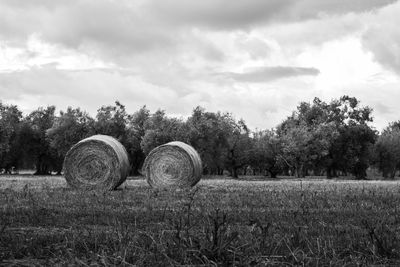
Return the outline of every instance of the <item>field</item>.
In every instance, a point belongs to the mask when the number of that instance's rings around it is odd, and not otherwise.
[[[287,266],[400,265],[400,181],[356,181],[311,179],[245,180],[217,179],[203,179],[193,190],[156,190],[149,188],[143,179],[132,179],[123,184],[120,190],[106,193],[73,191],[67,187],[62,177],[0,176],[0,265],[29,266],[42,265],[55,266],[59,265],[102,266],[116,265],[123,266],[177,266],[181,265],[212,266]]]

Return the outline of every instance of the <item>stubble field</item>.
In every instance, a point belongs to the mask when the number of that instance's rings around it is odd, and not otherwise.
[[[69,189],[62,177],[0,176],[0,265],[29,266],[41,265],[52,266],[76,265],[125,266],[214,266],[296,266],[300,265],[313,266],[374,265],[400,265],[400,181],[358,181],[306,179],[256,180],[204,179],[192,190],[152,190],[143,179],[132,179],[124,183],[120,190],[105,193],[76,191]]]

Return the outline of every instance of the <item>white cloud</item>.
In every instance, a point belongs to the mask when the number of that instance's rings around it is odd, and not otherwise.
[[[166,21],[178,25],[192,25],[220,30],[227,30],[240,29],[249,30],[255,26],[259,26],[266,23],[277,22],[300,21],[309,19],[318,18],[324,15],[340,15],[352,12],[364,12],[373,10],[394,2],[397,0],[367,0],[359,1],[337,0],[274,0],[267,1],[261,0],[238,0],[234,1],[224,0],[206,0],[193,2],[184,0],[171,0],[157,1],[151,0],[147,2],[148,8],[152,13]]]
[[[150,107],[155,108],[164,106],[164,103],[172,103],[176,100],[177,96],[176,92],[167,88],[153,86],[144,82],[139,78],[135,76],[127,76],[115,71],[106,71],[99,69],[81,71],[61,70],[57,69],[51,66],[37,67],[21,71],[0,74],[0,94],[5,98],[13,101],[24,106],[29,103],[24,102],[30,95],[34,99],[42,99],[41,105],[45,106],[53,104],[57,105],[60,109],[64,109],[68,106],[78,104],[89,111],[94,113],[101,105],[112,103],[118,99],[123,102],[134,108],[140,107],[147,103]],[[63,99],[58,97],[63,95]]]
[[[380,10],[369,22],[370,26],[363,36],[363,44],[365,48],[373,53],[375,59],[384,66],[400,74],[400,33],[399,29],[400,21],[400,2],[398,2]]]
[[[201,1],[171,0],[160,1],[96,0],[57,1],[49,0],[28,1],[20,0],[0,0],[0,92],[2,100],[20,105],[26,112],[37,107],[55,104],[61,109],[71,106],[80,106],[93,114],[101,105],[112,104],[117,98],[132,112],[146,104],[152,110],[161,108],[172,114],[187,116],[195,106],[200,105],[214,111],[220,110],[233,112],[236,117],[245,119],[251,127],[268,128],[275,126],[294,110],[299,101],[311,101],[316,95],[327,101],[345,94],[355,96],[374,108],[377,125],[382,128],[387,121],[395,119],[400,110],[394,100],[398,95],[396,90],[400,85],[398,77],[400,72],[399,49],[400,37],[398,32],[400,3],[393,0],[367,0],[359,1],[337,0],[275,0],[271,1],[257,0],[207,0]]]
[[[270,67],[262,67],[252,68],[244,72],[240,73],[232,72],[218,73],[217,75],[239,82],[258,83],[263,83],[275,80],[280,79],[291,77],[302,76],[315,76],[319,74],[319,70],[314,68],[310,68],[287,66],[276,66]]]

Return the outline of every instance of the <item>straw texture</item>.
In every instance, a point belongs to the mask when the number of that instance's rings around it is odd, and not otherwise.
[[[68,184],[72,187],[77,189],[100,190],[111,190],[115,189],[125,181],[129,173],[130,167],[127,153],[122,144],[112,137],[104,135],[95,135],[82,140],[73,146],[68,152],[64,160],[64,175]]]
[[[153,187],[162,188],[171,188],[176,187],[180,188],[191,187],[198,183],[201,178],[202,172],[202,163],[200,157],[194,148],[182,142],[175,141],[159,146],[152,150],[146,158],[143,167],[143,173],[145,174],[148,184]]]

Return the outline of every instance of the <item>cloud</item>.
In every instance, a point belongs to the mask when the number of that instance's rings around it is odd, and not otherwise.
[[[168,46],[177,38],[177,34],[171,35],[162,25],[147,18],[146,14],[141,13],[140,9],[130,1],[96,1],[92,0],[62,1],[45,1],[35,1],[35,5],[29,4],[24,1],[4,1],[0,2],[0,36],[23,42],[33,33],[37,34],[44,40],[51,43],[61,44],[70,48],[104,52],[106,47],[110,54],[120,56],[125,53],[141,52]]]
[[[266,58],[271,52],[271,48],[270,46],[266,41],[259,37],[251,37],[244,35],[242,35],[238,37],[236,41],[236,45],[240,50],[245,52],[249,54],[250,58],[254,60]]]
[[[364,97],[364,92],[357,86],[364,87],[366,79],[381,80],[368,89],[368,104],[375,106],[377,114],[384,116],[383,121],[397,110],[394,97],[400,81],[388,81],[388,74],[382,66],[400,73],[399,46],[399,2],[394,0],[235,0],[204,0],[200,1],[172,0],[157,1],[153,0],[58,0],[0,0],[0,73],[0,93],[3,99],[29,110],[41,105],[55,104],[62,110],[69,105],[81,107],[95,113],[97,108],[118,99],[133,111],[146,103],[150,109],[162,108],[171,114],[189,115],[194,106],[201,105],[214,111],[229,111],[244,119],[253,127],[266,128],[274,126],[294,109],[299,101],[312,100],[314,96],[326,96],[325,100],[340,97],[340,92]],[[391,83],[377,102],[372,101],[374,91]],[[381,78],[371,76],[377,73],[383,73]]]
[[[243,29],[248,30],[253,26],[276,22],[291,22],[317,18],[323,15],[339,15],[354,12],[367,12],[394,2],[397,0],[367,0],[359,1],[337,0],[272,0],[268,1],[260,0],[239,0],[235,1],[223,0],[207,0],[199,1],[171,0],[157,1],[153,0],[148,2],[148,8],[155,16],[159,17],[168,22],[177,25],[190,25],[201,26],[221,30]]]
[[[25,107],[36,108],[35,104],[43,106],[56,104],[59,108],[64,109],[68,106],[79,106],[86,109],[91,112],[95,112],[101,105],[113,103],[117,99],[129,104],[129,106],[133,108],[142,106],[147,103],[151,108],[166,107],[165,103],[174,103],[179,98],[173,90],[164,87],[156,86],[143,82],[140,78],[135,75],[122,74],[117,71],[97,69],[78,71],[56,69],[52,64],[41,67],[36,67],[26,70],[0,74],[0,92],[2,98]]]
[[[217,74],[231,79],[239,82],[260,83],[269,82],[274,80],[292,77],[301,76],[315,76],[320,73],[318,69],[314,68],[294,67],[290,67],[277,66],[273,67],[268,67],[256,68],[246,72],[240,73],[232,72],[228,72]]]
[[[397,3],[386,7],[380,10],[368,23],[370,24],[369,28],[365,33],[362,38],[364,48],[372,52],[376,61],[400,75],[400,33],[399,29],[400,21],[400,2]]]
[[[149,84],[138,75],[110,69],[63,70],[57,69],[55,64],[49,64],[41,67],[35,67],[25,70],[6,73],[0,73],[0,92],[3,102],[15,104],[22,108],[23,112],[28,113],[40,106],[56,105],[58,109],[65,110],[68,106],[79,107],[89,112],[92,116],[96,115],[96,110],[103,105],[113,104],[115,100],[121,101],[127,108],[128,112],[133,112],[145,105],[153,111],[160,108],[175,116],[188,116],[196,105],[200,105],[212,111],[232,112],[238,118],[243,118],[253,128],[267,128],[274,127],[285,116],[289,114],[299,100],[295,96],[294,90],[306,89],[307,84],[296,82],[296,87],[291,83],[270,86],[266,85],[251,88],[244,85],[221,85],[202,80],[195,80],[188,85],[184,94],[178,91],[165,86]],[[312,92],[307,93],[311,98]]]
[[[263,37],[265,39],[272,39],[284,47],[298,50],[301,53],[305,46],[312,46],[317,47],[327,42],[348,37],[360,35],[367,27],[366,21],[372,17],[370,13],[361,14],[349,13],[348,14],[342,15],[325,16],[320,18],[316,18],[303,21],[268,26],[264,31],[265,33]]]
[[[324,15],[332,15],[370,11],[394,2],[396,0],[367,0],[359,1],[337,0],[272,0],[268,1],[260,0],[209,0],[197,1],[175,0],[154,1],[102,0],[51,1],[47,0],[26,1],[1,0],[0,5],[0,36],[19,41],[27,40],[30,34],[35,33],[48,42],[62,44],[68,47],[95,52],[99,50],[104,53],[121,56],[128,53],[137,53],[161,48],[163,49],[176,47],[190,35],[193,28],[202,26],[214,29],[234,30],[241,29],[249,29],[253,26],[276,22],[283,23],[318,18]]]

